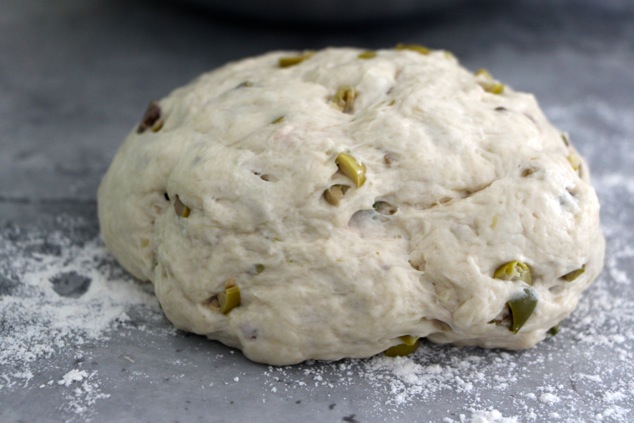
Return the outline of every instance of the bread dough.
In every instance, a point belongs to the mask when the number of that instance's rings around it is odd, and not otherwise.
[[[99,217],[104,241],[123,267],[139,279],[152,281],[163,311],[175,326],[241,349],[250,360],[277,365],[295,364],[307,359],[335,360],[345,357],[369,357],[401,343],[400,336],[424,337],[433,342],[519,349],[532,347],[574,309],[582,291],[598,276],[603,264],[604,242],[599,223],[599,205],[585,164],[563,134],[548,122],[532,95],[515,91],[483,73],[474,76],[446,51],[380,50],[369,54],[353,48],[333,48],[291,58],[302,53],[275,52],[233,63],[206,74],[153,105],[120,148],[98,190]],[[494,278],[497,268],[515,259],[529,266],[532,282]],[[510,309],[510,302],[530,294],[537,306],[517,333],[509,329],[520,312]],[[232,284],[240,290],[240,304],[225,314],[219,308],[219,296]],[[359,187],[336,163],[340,153],[348,153],[354,168],[367,179]],[[336,184],[348,187],[343,197],[327,200],[323,193]],[[584,272],[569,282],[571,272],[583,268]]]

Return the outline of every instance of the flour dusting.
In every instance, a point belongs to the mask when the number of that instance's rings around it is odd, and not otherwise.
[[[266,383],[279,391],[294,392],[299,389],[314,390],[323,386],[342,385],[358,389],[362,385],[377,398],[374,407],[378,415],[387,409],[397,413],[421,402],[438,404],[449,398],[457,398],[448,402],[447,413],[453,416],[444,419],[448,422],[502,422],[559,420],[564,421],[580,421],[560,415],[561,403],[567,410],[590,408],[597,411],[590,419],[604,421],[623,421],[632,416],[632,405],[634,386],[634,300],[621,291],[632,284],[632,269],[628,264],[634,260],[633,236],[620,228],[621,215],[608,213],[604,215],[603,223],[608,239],[606,267],[600,279],[586,292],[572,317],[563,322],[561,333],[528,351],[516,352],[445,347],[424,343],[413,356],[393,358],[378,356],[365,360],[345,360],[336,364],[304,364],[304,377],[293,378],[294,369],[269,367]],[[625,194],[632,194],[632,184],[611,174],[597,183],[604,210],[614,210]],[[545,364],[556,359],[566,371],[554,372]],[[501,407],[515,411],[509,416],[502,415]],[[452,412],[457,408],[463,412]],[[305,383],[312,378],[313,383]],[[543,382],[536,385],[535,380]]]
[[[106,342],[109,337],[108,330],[129,319],[127,312],[131,307],[141,306],[158,313],[158,305],[152,294],[116,267],[99,240],[94,238],[84,242],[72,239],[61,232],[44,233],[11,227],[0,233],[0,393],[29,387],[37,373],[63,372],[59,380],[39,384],[40,389],[62,389],[63,401],[59,408],[78,417],[89,418],[91,406],[98,400],[107,398],[108,394],[102,393],[98,372],[89,372],[80,368],[89,357],[87,353],[79,351],[72,354],[74,369],[52,369],[50,363],[59,355],[89,347],[94,344]],[[77,224],[62,218],[63,223],[72,227]]]
[[[391,358],[380,355],[368,359],[333,362],[306,362],[296,366],[265,367],[246,361],[240,354],[209,341],[168,329],[150,285],[137,282],[123,272],[93,233],[77,237],[73,229],[81,224],[66,218],[59,220],[64,229],[53,233],[9,227],[0,230],[0,399],[3,403],[19,393],[57,395],[59,413],[68,421],[94,420],[97,408],[115,399],[119,385],[115,376],[94,367],[95,348],[123,348],[113,344],[117,339],[127,347],[118,355],[127,383],[160,388],[159,383],[179,383],[196,390],[203,401],[224,399],[230,404],[232,392],[249,392],[261,405],[288,401],[298,407],[326,401],[327,421],[395,421],[415,413],[418,421],[436,421],[439,414],[446,423],[502,423],[556,421],[625,422],[634,419],[634,300],[631,294],[634,235],[630,232],[631,216],[621,210],[634,210],[634,187],[622,177],[610,175],[594,180],[602,203],[602,221],[607,239],[606,266],[598,281],[584,294],[575,313],[562,324],[560,333],[530,350],[518,352],[441,346],[425,342],[412,356]],[[129,326],[155,340],[153,348],[194,338],[192,351],[163,352],[160,367],[139,367],[153,356],[152,350],[141,356],[126,348],[137,344],[122,333]],[[353,410],[363,409],[354,414],[342,411],[346,405]]]

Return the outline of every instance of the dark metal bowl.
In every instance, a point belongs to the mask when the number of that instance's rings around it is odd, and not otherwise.
[[[426,13],[451,7],[465,0],[191,0],[208,7],[237,17],[245,17],[261,20],[291,23],[318,22],[331,23],[358,22],[402,18],[409,15]]]

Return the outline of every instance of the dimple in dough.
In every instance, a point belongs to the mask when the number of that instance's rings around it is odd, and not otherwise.
[[[599,205],[585,163],[562,133],[548,122],[532,95],[515,91],[482,72],[476,75],[461,67],[453,56],[444,51],[378,50],[375,55],[351,48],[331,48],[304,55],[301,61],[279,61],[300,53],[275,52],[229,64],[202,76],[153,105],[121,146],[98,190],[99,217],[103,239],[122,266],[139,279],[151,281],[164,312],[175,326],[241,349],[250,360],[277,365],[293,364],[309,359],[334,360],[346,357],[368,357],[401,343],[400,336],[424,337],[433,342],[519,349],[532,347],[573,311],[583,290],[598,276],[603,264],[604,242],[599,223]],[[530,293],[536,307],[516,334],[511,328],[513,317],[508,303]],[[528,266],[533,281],[495,279],[497,269],[515,260]],[[239,304],[223,314],[218,299],[232,285],[240,291]],[[338,166],[339,154],[348,153],[352,169]],[[571,281],[563,277],[580,268],[584,271]],[[334,186],[336,198],[324,193]],[[352,180],[359,171],[366,181]]]

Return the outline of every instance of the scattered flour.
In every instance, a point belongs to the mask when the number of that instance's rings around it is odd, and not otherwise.
[[[88,377],[88,373],[83,370],[73,369],[67,373],[57,382],[59,385],[63,385],[67,387],[71,385],[74,382],[80,382],[84,379]]]
[[[469,421],[472,423],[517,423],[518,419],[515,417],[505,417],[497,410],[487,410],[483,411],[477,411],[472,414]]]
[[[608,238],[607,262],[603,275],[585,294],[573,316],[564,322],[561,334],[539,345],[535,349],[518,353],[490,350],[444,347],[424,343],[413,356],[392,358],[378,356],[365,360],[347,360],[337,363],[308,363],[303,365],[303,375],[299,377],[293,368],[268,367],[265,383],[281,392],[295,393],[302,389],[309,391],[334,385],[368,389],[376,397],[375,408],[380,416],[386,409],[406,412],[413,404],[438,404],[448,398],[457,398],[448,403],[446,422],[585,421],[578,417],[577,411],[590,408],[599,412],[584,419],[591,420],[622,422],[632,418],[632,403],[634,399],[634,313],[634,297],[623,293],[624,287],[631,286],[634,257],[634,234],[618,228],[623,215],[606,213],[603,220]],[[602,179],[597,182],[604,210],[615,210],[623,200],[623,195],[634,193],[633,185],[610,174],[605,183]],[[565,367],[558,371],[544,364],[548,361],[556,361]],[[502,410],[514,410],[511,416],[503,416]],[[562,404],[568,415],[561,414]],[[535,385],[535,379],[545,384]]]
[[[551,393],[545,393],[540,395],[540,401],[549,405],[551,405],[559,402],[560,400],[557,396]]]
[[[83,418],[88,420],[91,416],[91,408],[97,400],[107,399],[111,395],[101,392],[101,385],[98,381],[96,371],[90,373],[73,369],[65,375],[58,383],[67,387],[72,387],[72,389],[65,390],[62,394],[63,399],[62,410]]]
[[[608,242],[606,268],[599,280],[586,292],[574,314],[563,323],[561,333],[530,350],[521,352],[448,347],[424,343],[413,356],[392,358],[381,356],[360,360],[344,360],[332,363],[307,362],[297,366],[263,368],[245,361],[230,348],[211,358],[217,363],[232,363],[233,373],[200,382],[200,392],[247,387],[265,404],[285,399],[311,404],[309,398],[332,398],[331,411],[339,410],[337,403],[369,405],[348,421],[395,421],[417,409],[418,421],[438,421],[438,413],[444,414],[444,422],[501,423],[555,421],[625,422],[634,420],[634,299],[631,293],[634,257],[633,217],[618,210],[634,210],[633,185],[614,175],[594,180],[602,202],[603,223]],[[60,409],[66,420],[83,421],[93,419],[96,402],[111,400],[116,384],[89,366],[92,346],[107,346],[114,328],[134,321],[134,310],[140,308],[160,318],[160,310],[149,285],[136,283],[116,265],[94,234],[78,239],[67,231],[47,233],[10,227],[0,230],[0,403],[7,394],[36,389],[61,396]],[[181,370],[191,362],[176,356],[170,366],[171,379],[190,382]],[[128,380],[152,383],[154,375],[144,371],[130,370]],[[150,318],[136,329],[150,332],[164,324]],[[122,353],[121,359],[132,366],[136,361],[134,356]],[[156,332],[158,344],[166,338],[165,332]],[[66,353],[71,360],[61,361],[51,360]]]
[[[29,387],[37,374],[63,371],[63,376],[56,382],[40,383],[38,388],[60,390],[63,401],[60,408],[71,416],[89,419],[91,415],[90,407],[98,400],[110,396],[102,392],[97,371],[88,372],[79,368],[89,357],[83,347],[108,341],[108,329],[129,319],[127,312],[132,306],[141,306],[158,311],[158,305],[152,294],[123,273],[109,257],[100,241],[93,237],[87,241],[74,239],[60,232],[44,233],[9,227],[0,232],[0,394]],[[73,354],[74,368],[68,370],[51,368],[52,358],[69,351]],[[63,219],[61,223],[72,229],[78,223]]]

